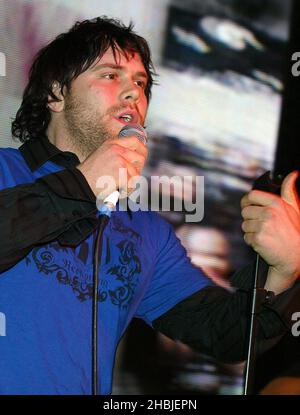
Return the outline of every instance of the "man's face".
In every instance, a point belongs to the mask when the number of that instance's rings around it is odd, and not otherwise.
[[[70,141],[74,147],[84,158],[99,147],[105,140],[117,137],[119,132],[124,125],[135,123],[143,125],[148,105],[145,93],[148,78],[140,57],[137,53],[133,54],[129,52],[127,57],[121,53],[117,53],[117,59],[115,60],[112,50],[108,49],[106,53],[87,70],[81,74],[72,82],[70,91],[65,95],[64,122]]]

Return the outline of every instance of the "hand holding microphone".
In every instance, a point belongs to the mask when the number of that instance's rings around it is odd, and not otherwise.
[[[295,184],[299,173],[293,172],[288,175],[280,186],[278,181],[273,179],[268,172],[255,181],[254,189],[242,198],[241,203],[243,221],[242,228],[245,233],[244,238],[246,243],[251,246],[257,253],[252,285],[252,299],[249,332],[249,342],[245,372],[244,395],[250,395],[255,394],[255,375],[259,346],[259,322],[258,318],[261,302],[265,301],[270,294],[265,294],[272,292],[276,295],[288,289],[300,275],[300,205]]]
[[[133,136],[137,138],[145,145],[147,144],[147,134],[144,128],[138,124],[130,124],[124,126],[120,131],[118,135],[121,138]],[[104,199],[103,203],[105,207],[103,213],[108,210],[108,211],[112,211],[115,207],[120,197],[120,192],[128,196],[133,189],[127,188],[125,190],[121,183],[119,183],[119,189],[114,191],[110,194]],[[135,162],[136,165],[139,162]],[[127,184],[127,179],[126,182]]]
[[[241,202],[243,222],[242,228],[245,233],[244,238],[246,243],[252,247],[267,263],[270,267],[267,282],[265,288],[278,293],[288,288],[300,275],[300,203],[295,184],[299,172],[294,171],[287,176],[282,183],[280,196],[260,190],[253,190],[244,196]]]
[[[121,129],[116,139],[108,140],[100,147],[95,151],[82,163],[77,167],[85,177],[95,196],[110,203],[116,204],[119,197],[119,191],[126,192],[131,189],[124,188],[124,183],[120,183],[120,168],[127,172],[126,183],[129,183],[132,177],[140,176],[146,160],[147,154],[147,149],[146,145],[147,139],[147,135],[145,129],[141,126],[137,124],[128,124]],[[99,181],[105,183],[105,188],[99,187]]]

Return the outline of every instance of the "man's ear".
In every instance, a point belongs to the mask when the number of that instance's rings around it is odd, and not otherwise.
[[[60,82],[55,81],[52,85],[52,92],[59,101],[54,100],[52,96],[50,95],[48,95],[48,103],[47,105],[48,107],[51,111],[59,113],[60,112],[64,109],[65,102],[64,97],[61,91],[61,87],[59,83]]]

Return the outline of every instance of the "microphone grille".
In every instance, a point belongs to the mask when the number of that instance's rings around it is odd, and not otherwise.
[[[125,125],[120,131],[118,135],[120,137],[135,136],[146,145],[147,143],[147,135],[146,131],[141,125],[137,124],[127,124],[129,125]]]

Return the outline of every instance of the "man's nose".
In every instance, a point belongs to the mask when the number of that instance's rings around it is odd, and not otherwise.
[[[124,87],[121,93],[121,100],[127,102],[132,102],[136,103],[139,101],[140,97],[140,89],[136,84],[132,82],[133,83],[127,83]]]

